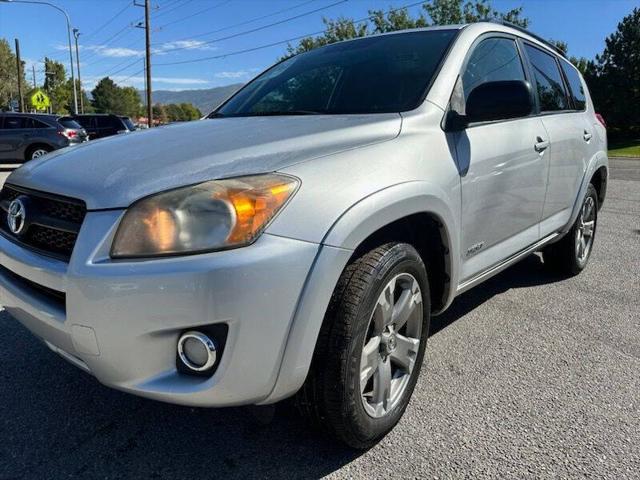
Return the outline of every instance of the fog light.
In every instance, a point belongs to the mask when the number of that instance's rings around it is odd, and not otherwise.
[[[217,357],[217,346],[215,341],[203,333],[196,331],[190,331],[181,335],[178,344],[178,355],[182,363],[190,370],[194,372],[204,372],[212,368],[215,364]]]

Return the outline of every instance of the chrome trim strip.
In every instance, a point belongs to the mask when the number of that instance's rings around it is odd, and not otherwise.
[[[460,284],[457,288],[456,295],[458,295],[472,288],[487,279],[499,273],[540,248],[554,239],[559,236],[559,233],[552,233],[539,241],[499,263],[480,273],[468,280]]]

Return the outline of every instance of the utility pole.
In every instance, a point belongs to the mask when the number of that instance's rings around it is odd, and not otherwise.
[[[146,52],[145,57],[145,67],[146,89],[147,116],[148,120],[148,127],[153,128],[152,97],[151,72],[151,42],[150,35],[151,31],[150,24],[150,0],[144,0],[144,4],[139,4],[134,1],[134,5],[140,7],[144,7],[145,11],[145,21],[143,26],[140,21],[136,27],[145,29]]]
[[[22,89],[22,68],[20,54],[19,40],[15,37],[16,58],[17,70],[17,76],[19,104],[19,112],[24,112],[24,101]]]
[[[35,65],[36,64],[32,64],[32,69],[33,81],[33,85],[34,89],[37,88],[36,80]]]
[[[79,29],[75,28],[74,27],[73,32],[75,38],[76,60],[77,64],[78,82],[79,88],[80,110],[83,115],[84,113],[83,99],[82,88],[80,68],[79,50],[78,43],[78,38],[80,35]]]

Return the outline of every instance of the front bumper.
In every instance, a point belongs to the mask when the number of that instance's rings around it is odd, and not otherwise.
[[[87,214],[69,264],[33,253],[0,236],[0,302],[10,314],[43,340],[48,346],[93,375],[105,385],[139,395],[173,403],[198,406],[223,406],[259,403],[269,396],[274,387],[300,294],[319,247],[315,244],[266,234],[250,247],[198,255],[135,261],[112,261],[107,254],[122,211],[100,211]],[[176,347],[179,334],[183,331],[222,322],[229,328],[225,349],[215,374],[211,378],[195,377],[177,372],[175,364]],[[64,301],[48,295],[49,289],[65,294]]]

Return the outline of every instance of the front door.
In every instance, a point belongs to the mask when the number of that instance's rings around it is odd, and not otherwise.
[[[540,117],[528,116],[522,118],[472,125],[455,136],[456,151],[460,169],[462,190],[461,235],[461,281],[465,281],[539,240],[539,224],[544,203],[548,171],[548,138]],[[505,36],[492,36],[481,40],[474,48],[466,64],[461,78],[465,100],[475,87],[489,81],[518,80],[528,80],[515,39]]]

